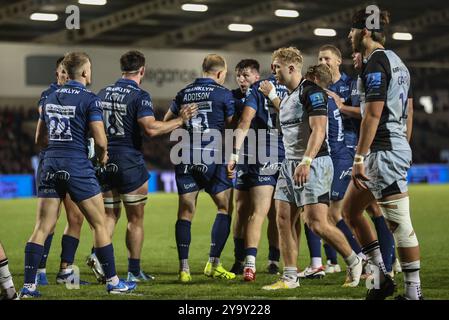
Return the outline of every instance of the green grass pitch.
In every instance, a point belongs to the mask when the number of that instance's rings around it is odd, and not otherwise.
[[[84,263],[92,245],[92,235],[88,226],[84,225],[75,263],[81,269],[81,279],[95,283],[89,286],[83,286],[78,290],[68,290],[64,285],[56,285],[55,279],[59,263],[60,241],[66,221],[64,211],[59,221],[48,260],[47,269],[50,285],[39,289],[45,299],[242,299],[363,299],[366,290],[364,282],[357,288],[341,288],[345,273],[331,274],[320,280],[303,280],[299,288],[292,290],[269,292],[260,289],[263,285],[272,283],[277,277],[265,273],[268,248],[266,236],[263,236],[260,244],[257,265],[258,270],[256,283],[245,283],[238,277],[232,281],[208,279],[201,273],[208,258],[211,227],[216,213],[212,202],[206,194],[202,193],[199,198],[197,212],[192,227],[192,241],[190,249],[190,266],[194,282],[185,285],[177,282],[178,261],[174,233],[178,197],[174,194],[151,194],[146,207],[145,226],[145,241],[142,256],[142,265],[144,270],[156,276],[156,281],[146,284],[139,284],[134,294],[123,296],[108,295],[103,285],[96,284],[95,279]],[[449,299],[449,185],[415,185],[410,187],[412,216],[421,247],[421,277],[425,299]],[[7,252],[16,287],[20,288],[23,283],[23,270],[24,246],[32,232],[35,220],[36,199],[0,200],[0,238]],[[123,212],[113,240],[115,250],[117,270],[120,276],[125,277],[127,269],[127,256],[124,238],[126,225],[126,217]],[[229,269],[233,262],[233,242],[231,233],[222,256],[222,263]],[[302,268],[310,262],[303,234],[298,265]],[[396,276],[400,293],[403,285],[402,273]],[[267,233],[265,223],[263,233]]]

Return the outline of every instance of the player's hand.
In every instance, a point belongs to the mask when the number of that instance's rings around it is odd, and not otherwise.
[[[365,168],[363,163],[359,163],[361,164],[353,164],[352,173],[352,179],[354,184],[357,189],[365,190],[369,190],[365,183],[365,181],[369,181],[370,180],[365,174]]]
[[[296,168],[294,172],[293,178],[295,182],[296,185],[300,187],[304,186],[305,182],[306,184],[309,179],[310,171],[310,165],[300,163]]]
[[[227,165],[227,175],[229,179],[234,179],[235,175],[236,165],[237,164],[235,160],[229,160],[228,164]]]
[[[180,115],[180,116],[184,122],[189,120],[197,114],[198,110],[198,105],[194,103],[190,104],[183,105],[181,106]]]
[[[328,95],[328,96],[332,97],[336,104],[339,109],[341,109],[343,107],[343,103],[341,97],[339,96],[334,92],[327,89],[325,89],[325,90]]]
[[[268,98],[269,94],[274,87],[272,83],[270,81],[266,80],[265,80],[260,83],[259,88],[258,90],[262,92],[266,98],[267,96]]]
[[[98,159],[100,166],[105,167],[107,163],[109,158],[108,157],[108,153],[106,150]]]

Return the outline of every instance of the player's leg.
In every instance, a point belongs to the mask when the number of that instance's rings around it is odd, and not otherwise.
[[[393,276],[394,274],[393,266],[397,261],[395,253],[395,241],[393,235],[390,230],[379,206],[375,200],[366,209],[366,211],[369,215],[374,224],[378,239],[385,267],[388,273]],[[396,267],[396,271],[400,271],[400,268]]]
[[[262,185],[250,188],[249,193],[252,210],[248,224],[245,237],[246,241],[245,245],[246,249],[245,250],[246,256],[244,274],[244,281],[255,281],[257,249],[260,241],[262,226],[271,206],[271,201],[274,189],[272,185]]]
[[[218,181],[218,184],[210,188],[208,186],[206,190],[210,195],[216,206],[217,210],[216,217],[211,232],[211,243],[209,255],[209,260],[204,269],[204,274],[209,277],[224,279],[235,279],[235,274],[226,270],[221,264],[220,259],[221,254],[225,246],[230,232],[231,224],[231,216],[228,214],[229,210],[228,203],[229,205],[229,198],[231,194],[231,188],[227,185]]]
[[[299,285],[297,274],[297,261],[299,248],[298,245],[298,238],[296,229],[297,221],[299,218],[299,208],[294,204],[287,201],[276,199],[275,201],[276,209],[277,223],[279,234],[279,242],[281,254],[284,264],[283,273],[281,279],[271,285],[265,286],[262,288],[265,290],[292,289],[298,287]]]
[[[44,243],[44,249],[41,261],[40,261],[38,269],[36,275],[36,284],[40,286],[49,284],[48,281],[46,273],[46,266],[48,257],[52,242],[55,230],[56,224],[52,230],[51,230]]]
[[[268,213],[268,218],[267,235],[269,246],[268,262],[267,266],[267,270],[269,274],[279,274],[280,251],[279,246],[279,235],[277,227],[275,203],[274,199],[271,199],[271,204],[270,209]]]
[[[179,195],[177,221],[175,227],[175,233],[179,263],[179,273],[178,277],[181,282],[188,282],[192,280],[190,273],[190,269],[188,261],[190,242],[191,244],[191,225],[196,209],[197,199],[199,192],[197,191],[181,194]]]
[[[14,300],[18,297],[15,289],[12,276],[9,270],[8,263],[8,259],[1,243],[0,244],[0,300]]]
[[[311,230],[305,222],[304,225],[304,230],[309,250],[310,260],[310,264],[302,271],[297,274],[301,278],[311,278],[309,279],[317,278],[321,278],[325,276],[324,268],[322,263],[321,250],[321,244],[322,244],[320,236]]]
[[[50,232],[53,230],[58,218],[59,214],[61,199],[57,198],[39,198],[38,203],[35,228],[25,247],[24,276],[24,285],[20,293],[20,298],[31,298],[40,296],[40,293],[36,289],[36,273],[43,254],[45,240]]]
[[[71,266],[75,260],[75,256],[78,246],[84,217],[77,205],[73,202],[68,193],[63,201],[64,206],[67,218],[67,222],[61,242],[61,254],[60,269],[56,279],[57,283],[65,283],[66,281],[73,273]],[[86,282],[82,282],[83,284],[87,284]]]
[[[245,231],[247,227],[251,206],[249,196],[249,192],[246,190],[235,189],[236,209],[236,213],[233,218],[234,222],[233,224],[234,246],[234,256],[235,260],[233,265],[230,271],[236,274],[243,274],[243,267],[245,256]]]
[[[418,240],[411,221],[409,199],[408,192],[402,193],[384,197],[378,202],[381,209],[393,234],[397,244],[398,252],[404,277],[405,290],[403,298],[410,300],[418,300],[422,299],[421,284],[419,272],[420,272],[420,250]]]
[[[134,191],[121,195],[126,212],[128,223],[127,222],[126,240],[126,244],[128,251],[128,281],[145,281],[154,280],[154,277],[142,271],[140,265],[141,255],[144,239],[144,212],[148,194],[148,183],[147,181]]]

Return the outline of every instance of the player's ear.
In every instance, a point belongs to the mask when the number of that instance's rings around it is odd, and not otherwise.
[[[140,69],[140,75],[143,77],[145,73],[146,69],[145,66],[142,66]]]

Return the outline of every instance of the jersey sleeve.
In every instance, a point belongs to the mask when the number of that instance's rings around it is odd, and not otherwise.
[[[235,112],[235,100],[230,90],[226,90],[224,96],[224,100],[225,114],[227,118],[233,116]]]
[[[350,94],[348,103],[345,104],[352,106],[357,107],[361,106],[360,105],[360,99],[359,95],[357,91],[357,79],[356,79],[352,81],[350,87],[351,94]]]
[[[87,111],[88,117],[87,117],[89,122],[99,121],[103,121],[103,112],[101,103],[101,99],[99,97],[95,96],[90,102],[88,106],[88,110]]]
[[[413,95],[412,84],[410,80],[410,84],[407,96],[408,99],[413,99]]]
[[[38,102],[38,108],[42,108],[46,98],[47,98],[47,94],[45,90],[44,93],[43,91]]]
[[[318,87],[311,87],[303,93],[303,97],[302,102],[306,111],[309,116],[327,116],[327,104],[328,100],[327,95],[324,90]]]
[[[179,115],[179,112],[181,107],[182,101],[182,92],[183,91],[179,92],[173,100],[169,108],[172,113],[177,116]]]
[[[368,62],[362,76],[362,80],[364,84],[365,88],[365,101],[368,102],[385,101],[387,96],[388,78],[387,70],[389,70],[389,63],[387,57],[383,52],[382,54],[378,53],[373,56]]]
[[[137,117],[138,119],[149,116],[154,116],[154,111],[152,101],[150,95],[146,92],[142,93],[144,94],[139,95],[139,96],[136,102],[137,106]]]
[[[257,111],[258,109],[258,103],[259,99],[258,92],[258,85],[252,85],[248,90],[247,94],[246,95],[244,105],[247,106],[248,106]]]

